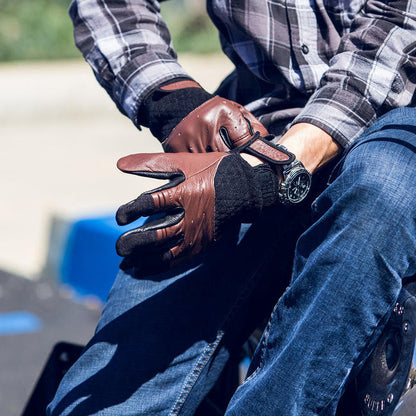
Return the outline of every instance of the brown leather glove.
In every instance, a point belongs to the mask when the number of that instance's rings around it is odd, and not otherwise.
[[[166,152],[187,152],[196,153],[226,151],[242,145],[252,138],[256,132],[260,132],[260,136],[264,137],[268,135],[267,129],[258,121],[256,117],[242,106],[232,101],[216,96],[202,104],[188,114],[172,131],[166,140],[162,142],[163,147]]]
[[[174,79],[159,86],[144,100],[136,118],[137,123],[150,128],[152,134],[162,142],[163,147],[166,152],[184,152],[201,153],[213,151],[226,151],[242,145],[258,131],[263,138],[268,135],[267,129],[247,110],[241,105],[218,96],[213,96],[202,88],[198,83],[189,79],[178,80]]]
[[[266,163],[253,168],[239,154],[240,149],[258,155],[264,155],[265,160],[270,160],[276,165],[290,163],[295,157],[285,149],[272,145],[258,135],[244,146],[229,152],[213,152],[202,154],[181,153],[177,154],[136,154],[119,159],[118,168],[124,172],[142,176],[164,179],[169,179],[169,184],[142,194],[136,199],[120,207],[116,216],[117,221],[121,226],[132,222],[141,216],[148,216],[162,212],[165,216],[123,234],[117,242],[116,248],[119,255],[124,257],[120,267],[124,269],[135,267],[143,274],[151,273],[176,264],[199,253],[220,237],[224,229],[232,224],[253,221],[263,208],[274,204],[278,199],[278,174]]]
[[[167,138],[175,126],[192,111],[205,102],[211,99],[213,95],[204,90],[199,84],[192,80],[188,79],[173,79],[155,88],[144,100],[141,105],[136,117],[136,124],[142,125],[148,127],[155,138],[162,142]]]

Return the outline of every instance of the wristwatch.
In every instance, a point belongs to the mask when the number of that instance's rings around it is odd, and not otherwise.
[[[304,200],[308,194],[311,187],[312,176],[300,161],[295,159],[292,163],[283,166],[282,173],[282,180],[279,186],[278,193],[280,202],[284,204],[297,204]]]

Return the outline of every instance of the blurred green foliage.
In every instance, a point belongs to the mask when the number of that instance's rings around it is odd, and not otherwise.
[[[69,0],[0,0],[0,60],[5,61],[27,59],[42,59],[65,58],[79,56],[73,41],[72,24],[68,15]]]
[[[209,53],[214,53],[220,51],[220,44],[217,30],[209,18],[205,10],[205,2],[200,0],[177,0],[163,2],[161,8],[163,17],[167,22],[173,41],[174,48],[178,52]]]
[[[68,14],[69,0],[0,0],[0,61],[6,61],[36,59],[61,59],[81,56],[79,52],[74,45],[72,23]],[[172,36],[175,49],[180,52],[212,53],[220,50],[217,31],[209,20],[204,9],[204,2],[197,0],[176,0],[162,4],[162,14],[168,23]]]

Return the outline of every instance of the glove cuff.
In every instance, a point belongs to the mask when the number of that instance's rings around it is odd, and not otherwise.
[[[277,174],[269,164],[265,163],[264,164],[258,165],[253,168],[255,179],[257,186],[261,193],[262,199],[262,209],[273,205],[277,203],[279,199],[278,192],[279,179]]]
[[[192,111],[199,106],[213,97],[211,94],[206,91],[195,82],[190,80],[175,80],[171,81],[167,84],[162,85],[151,93],[144,101],[137,116],[138,123],[149,128],[153,135],[161,142],[168,137],[170,133],[177,124]]]
[[[271,206],[278,202],[278,175],[269,164],[263,164],[253,167],[248,164],[240,155],[235,154],[224,158],[218,168],[214,181],[215,193],[215,212],[216,226],[215,235],[219,238],[220,232],[224,225],[239,223],[251,223],[259,216],[264,208]]]

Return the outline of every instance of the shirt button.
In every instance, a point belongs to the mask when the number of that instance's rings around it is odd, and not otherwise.
[[[304,54],[308,54],[309,52],[309,47],[305,44],[304,43],[301,47],[301,49]]]

